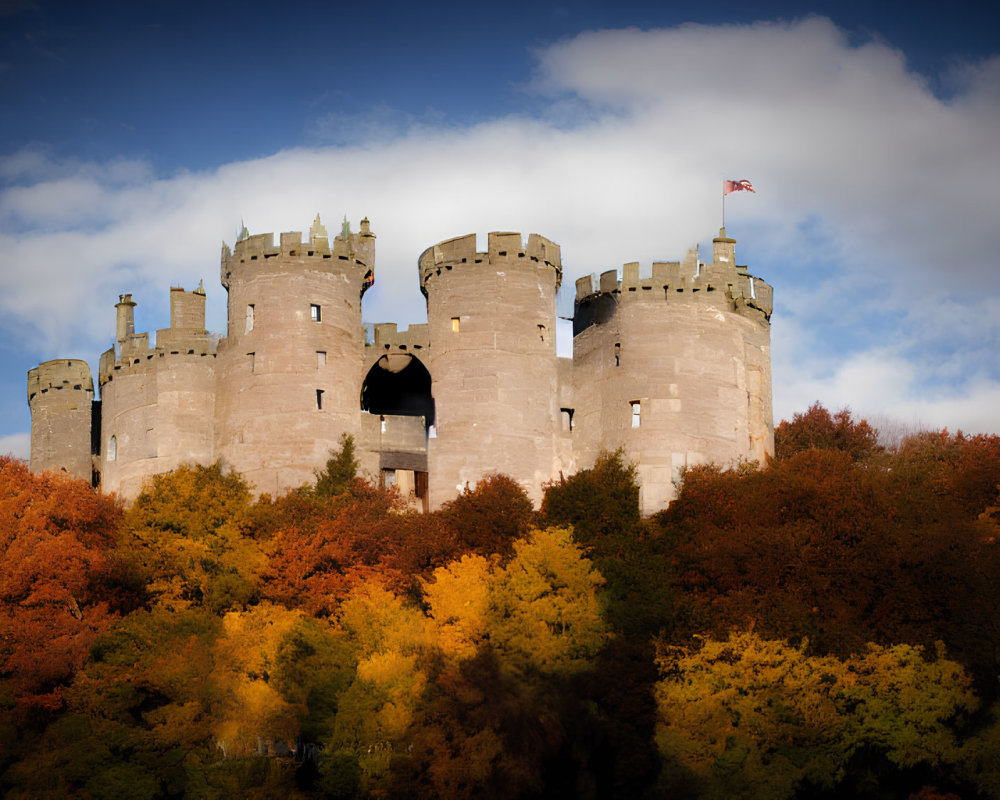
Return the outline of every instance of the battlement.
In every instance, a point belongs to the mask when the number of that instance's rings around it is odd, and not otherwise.
[[[727,238],[723,227],[719,236],[713,240],[713,262],[708,264],[699,260],[697,246],[691,248],[683,261],[653,262],[651,277],[640,278],[640,266],[638,262],[630,262],[623,265],[620,275],[617,269],[608,270],[600,274],[581,277],[576,282],[576,306],[587,304],[601,295],[615,296],[620,301],[626,301],[633,297],[671,297],[677,300],[695,300],[700,293],[722,292],[735,309],[746,307],[762,312],[765,318],[769,320],[773,307],[773,289],[766,282],[749,274],[747,267],[735,264],[735,240]]]
[[[547,265],[555,270],[557,289],[561,281],[562,269],[560,247],[548,239],[537,234],[529,234],[526,246],[519,232],[489,232],[487,252],[477,252],[477,238],[475,233],[446,240],[424,251],[418,259],[421,287],[425,290],[426,281],[432,276],[461,264],[507,265],[521,258],[527,263]]]
[[[367,217],[360,222],[360,233],[349,233],[345,221],[345,231],[331,241],[318,213],[305,239],[301,231],[281,232],[277,246],[272,232],[252,235],[245,228],[232,249],[223,241],[221,256],[221,282],[228,290],[230,276],[240,265],[266,261],[276,258],[303,261],[315,261],[315,268],[332,271],[336,269],[335,264],[346,262],[371,271],[374,266],[374,237]]]
[[[77,359],[58,359],[44,362],[28,371],[27,388],[28,404],[52,392],[82,393],[92,399],[94,390],[90,368],[86,361]]]
[[[376,323],[374,327],[374,342],[373,347],[379,352],[391,351],[416,352],[427,349],[429,345],[429,327],[427,323],[409,325],[409,328],[399,331],[396,323]]]

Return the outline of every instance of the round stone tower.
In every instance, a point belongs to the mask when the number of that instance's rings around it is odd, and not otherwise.
[[[735,242],[722,231],[713,242],[713,263],[701,264],[695,247],[683,262],[653,263],[651,278],[639,278],[639,264],[625,264],[620,281],[616,269],[602,274],[596,288],[589,277],[578,279],[574,327],[575,439],[581,461],[587,464],[602,450],[624,449],[626,459],[637,464],[641,487],[641,505],[646,514],[664,507],[675,495],[676,483],[686,467],[711,462],[725,466],[744,460],[762,461],[773,452],[770,353],[771,286],[735,264]]]
[[[475,234],[445,241],[425,251],[419,258],[420,286],[426,298],[433,398],[435,403],[436,435],[428,440],[429,501],[432,509],[489,473],[500,472],[519,478],[533,500],[540,503],[542,483],[552,478],[555,464],[554,436],[560,422],[555,343],[555,296],[561,280],[560,247],[533,233],[525,246],[520,233],[489,233],[487,252],[476,252]]]
[[[271,233],[251,236],[244,230],[232,251],[223,244],[220,281],[228,291],[228,334],[218,347],[216,409],[216,455],[226,465],[239,471],[261,492],[276,493],[314,480],[314,470],[323,466],[344,433],[358,437],[360,422],[359,397],[364,346],[360,298],[373,281],[375,236],[364,219],[359,234],[352,234],[347,227],[331,242],[317,215],[306,242],[299,232],[282,233],[277,247]]]
[[[28,371],[28,401],[31,414],[31,471],[60,470],[89,482],[93,480],[92,437],[92,423],[94,392],[93,380],[87,362],[75,359],[64,359],[45,362]]]

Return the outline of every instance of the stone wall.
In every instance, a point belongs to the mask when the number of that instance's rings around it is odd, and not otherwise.
[[[367,276],[374,267],[374,237],[363,222],[362,233],[336,238],[330,247],[326,232],[317,220],[306,241],[300,233],[282,233],[277,247],[270,233],[239,240],[233,252],[223,251],[221,280],[228,291],[228,334],[219,347],[217,398],[216,454],[226,466],[240,471],[259,492],[278,493],[314,480],[314,470],[324,464],[331,450],[339,448],[343,432],[359,438],[359,398],[364,342],[361,318],[361,299]]]
[[[435,507],[490,472],[503,472],[520,481],[536,504],[541,498],[541,488],[556,468],[554,437],[559,421],[557,363],[555,352],[555,296],[562,275],[559,246],[533,233],[524,244],[520,233],[489,233],[487,252],[477,252],[475,235],[446,241],[425,251],[419,260],[421,287],[428,299],[428,324],[437,436],[428,442],[430,506]]]
[[[64,359],[44,362],[28,372],[27,387],[28,401],[31,413],[31,450],[30,469],[34,472],[65,470],[69,475],[90,481],[92,476],[92,412],[94,389],[90,368],[84,360]]]
[[[620,281],[615,270],[603,274],[597,288],[586,279],[577,282],[577,334],[574,339],[577,457],[590,464],[600,451],[623,448],[627,459],[637,464],[641,487],[641,505],[646,514],[663,507],[676,495],[676,485],[686,467],[712,462],[727,466],[742,460],[762,460],[773,451],[769,362],[770,286],[755,280],[762,297],[750,297],[751,277],[733,263],[732,240],[717,239],[712,264],[701,264],[693,250],[683,262],[653,264],[652,277],[639,280],[639,264],[625,264]]]

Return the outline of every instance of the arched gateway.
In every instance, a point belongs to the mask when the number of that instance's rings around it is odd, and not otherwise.
[[[411,354],[396,353],[382,355],[369,369],[362,384],[360,400],[366,442],[378,452],[380,477],[384,485],[396,485],[404,497],[425,510],[427,506],[427,439],[434,423],[434,399],[431,393],[432,383],[430,373],[420,360]]]

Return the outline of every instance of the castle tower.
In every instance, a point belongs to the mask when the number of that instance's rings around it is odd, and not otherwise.
[[[664,507],[675,495],[675,486],[685,467],[711,462],[726,466],[742,460],[762,461],[773,452],[770,357],[771,286],[735,264],[735,242],[722,230],[713,243],[713,263],[701,264],[695,247],[682,262],[653,263],[651,278],[640,279],[638,263],[625,264],[620,281],[616,269],[602,274],[596,288],[589,277],[578,279],[574,325],[575,441],[582,464],[593,460],[599,451],[623,448],[627,459],[638,464],[643,512],[650,513]]]
[[[325,464],[331,450],[339,447],[343,432],[358,437],[364,337],[361,316],[361,297],[373,280],[375,244],[367,219],[362,221],[360,233],[343,232],[331,241],[317,214],[306,241],[300,232],[282,233],[276,247],[272,234],[242,235],[233,248],[223,245],[220,282],[228,291],[228,334],[219,346],[216,405],[216,457],[240,472],[261,492],[276,493],[314,480],[314,470]]]
[[[191,293],[175,286],[170,289],[171,326],[157,331],[154,349],[149,346],[149,333],[134,333],[134,302],[129,294],[120,297],[116,307],[116,342],[100,359],[101,414],[100,459],[101,487],[106,491],[114,491],[128,499],[136,497],[148,476],[165,472],[187,463],[211,463],[214,459],[215,338],[205,330],[205,291],[200,287]]]
[[[94,412],[94,388],[89,366],[84,360],[63,359],[44,362],[28,372],[27,387],[28,401],[31,414],[31,451],[30,468],[32,472],[63,471],[74,477],[92,481],[94,466],[92,455],[92,428]]]
[[[427,299],[428,328],[437,436],[428,440],[429,500],[434,508],[488,473],[501,472],[519,478],[536,504],[541,500],[541,484],[553,477],[555,462],[554,439],[559,420],[555,326],[555,296],[562,276],[559,246],[533,233],[525,246],[520,233],[489,233],[487,252],[477,253],[475,234],[448,240],[426,250],[419,258],[420,286]]]

